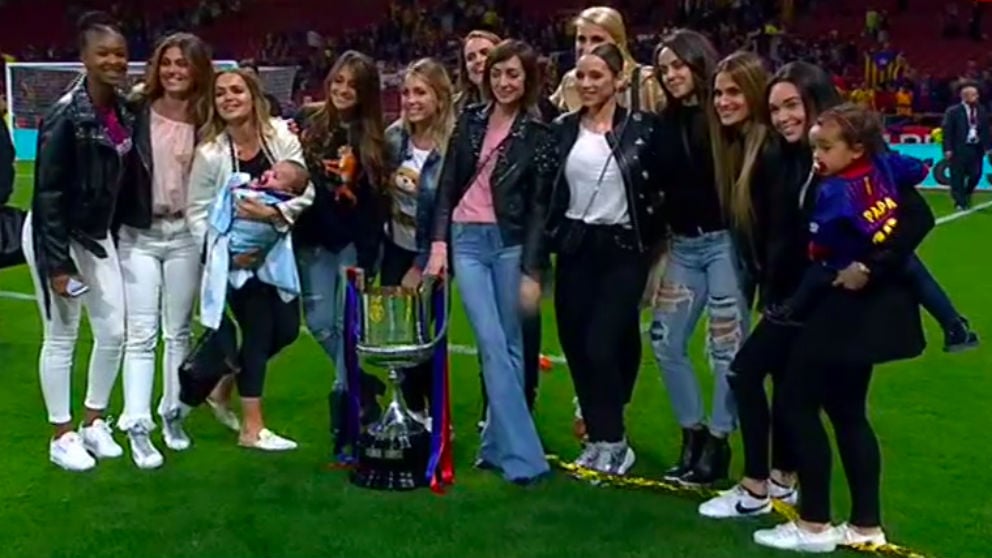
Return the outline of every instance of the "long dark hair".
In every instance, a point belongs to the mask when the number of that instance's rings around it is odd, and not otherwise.
[[[795,86],[801,97],[806,115],[806,130],[812,127],[818,115],[829,109],[841,104],[843,100],[837,90],[829,74],[819,66],[803,61],[795,61],[782,66],[773,76],[769,82],[765,93],[766,105],[772,88],[778,83],[790,83]]]
[[[342,117],[332,100],[330,90],[336,76],[345,68],[350,69],[354,75],[356,87],[356,103],[352,126],[357,126],[358,136],[358,149],[362,166],[367,174],[374,190],[378,192],[384,187],[385,173],[385,147],[383,115],[381,101],[381,84],[378,69],[374,61],[365,54],[352,50],[343,53],[337,60],[327,75],[324,83],[325,101],[317,105],[317,109],[309,119],[305,144],[303,149],[310,149],[314,146],[323,145],[341,123]]]
[[[711,101],[712,80],[719,58],[719,54],[708,38],[699,32],[687,29],[678,29],[665,36],[654,50],[653,63],[657,65],[659,54],[666,48],[670,49],[676,56],[690,68],[693,78],[695,95],[701,105]],[[656,69],[655,73],[666,99],[666,110],[673,110],[682,105],[681,101],[675,98],[665,87],[662,74]]]
[[[146,101],[153,101],[163,96],[165,91],[161,83],[160,68],[165,52],[174,47],[179,49],[190,66],[192,77],[192,86],[189,97],[189,113],[197,130],[206,124],[211,114],[211,110],[214,100],[210,94],[214,77],[211,49],[202,39],[190,33],[180,32],[165,36],[157,46],[147,66],[144,84],[140,94]]]

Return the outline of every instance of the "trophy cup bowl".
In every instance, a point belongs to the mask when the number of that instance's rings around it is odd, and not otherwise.
[[[431,435],[424,424],[411,414],[402,395],[403,370],[432,361],[438,344],[445,334],[445,327],[433,335],[431,326],[444,316],[436,316],[432,298],[437,281],[432,277],[425,277],[420,287],[415,289],[400,287],[365,287],[360,291],[358,299],[358,336],[356,351],[363,370],[370,372],[374,370],[385,371],[392,390],[390,402],[379,419],[366,427],[358,439],[358,463],[352,477],[354,483],[362,487],[392,490],[408,490],[428,485],[426,473],[431,450]],[[445,299],[448,295],[446,281],[442,281]]]

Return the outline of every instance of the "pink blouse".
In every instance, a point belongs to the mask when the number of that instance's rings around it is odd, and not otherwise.
[[[188,123],[171,120],[151,110],[151,136],[153,164],[153,214],[157,216],[176,215],[186,209],[187,190],[190,170],[194,153],[194,126]]]
[[[500,154],[494,152],[509,134],[514,121],[510,120],[504,124],[495,127],[490,123],[485,136],[477,164],[485,162],[485,166],[478,172],[475,181],[471,184],[454,211],[452,218],[454,222],[463,223],[496,223],[496,216],[494,211],[491,184],[491,178]]]

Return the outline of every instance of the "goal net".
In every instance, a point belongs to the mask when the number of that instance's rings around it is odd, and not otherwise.
[[[82,76],[83,66],[80,62],[55,62],[33,63],[7,62],[6,67],[6,82],[9,117],[9,125],[17,152],[17,160],[30,161],[35,159],[36,146],[39,122],[52,105]],[[282,103],[288,103],[292,99],[293,86],[297,71],[297,67],[261,67],[260,75],[267,92],[272,94]],[[146,63],[129,63],[129,78],[128,89],[139,82],[144,77]],[[213,62],[217,69],[236,68],[236,61],[221,60]]]

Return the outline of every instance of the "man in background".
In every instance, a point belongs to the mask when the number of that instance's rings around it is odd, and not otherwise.
[[[990,126],[988,111],[980,105],[978,88],[976,82],[964,81],[959,88],[961,103],[948,107],[943,120],[943,144],[944,156],[950,162],[951,193],[956,209],[963,210],[970,207],[972,195],[982,177],[983,159],[992,149],[992,126]]]
[[[258,79],[264,90],[264,82],[262,81],[258,65],[254,59],[243,59],[238,64],[239,68],[252,71]],[[265,96],[269,103],[270,107],[270,116],[275,117],[282,117],[282,108],[280,103],[275,96],[265,91]]]

